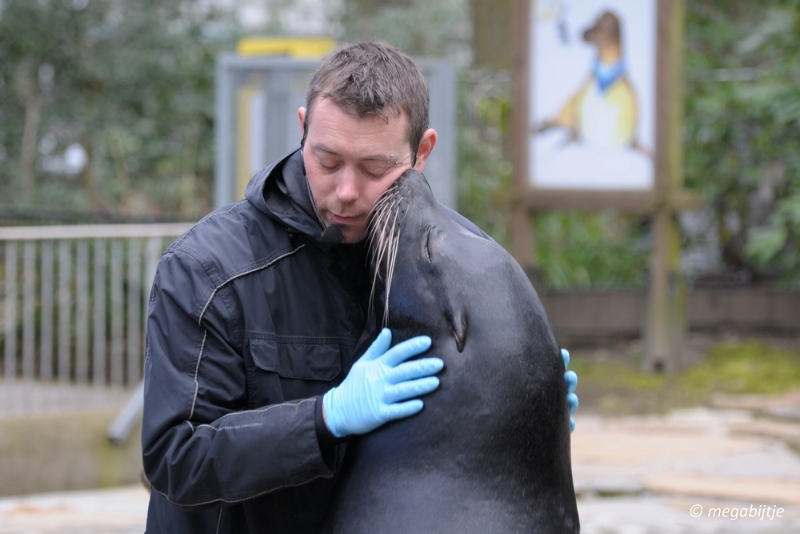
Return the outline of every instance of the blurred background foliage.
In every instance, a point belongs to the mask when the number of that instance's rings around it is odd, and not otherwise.
[[[38,214],[43,218],[81,219],[80,214],[101,214],[131,218],[194,218],[210,208],[213,161],[213,99],[215,55],[232,47],[236,36],[229,18],[222,12],[191,0],[3,0],[0,4],[0,197],[5,213]]]
[[[286,0],[261,0],[273,17],[260,30],[246,29],[232,8],[237,2],[197,0],[0,0],[0,222],[73,221],[101,216],[107,220],[194,220],[212,208],[214,61],[219,52],[233,50],[236,39],[246,33],[279,35],[293,32],[279,21],[297,5]],[[700,251],[701,259],[690,273],[699,280],[713,275],[732,280],[765,280],[800,285],[800,83],[800,0],[692,0],[686,2],[684,159],[686,185],[704,191],[708,200],[707,212],[684,219],[686,251]],[[378,37],[416,56],[448,56],[458,67],[458,209],[506,246],[509,242],[511,84],[508,22],[511,0],[344,0],[325,6],[336,38],[348,42]],[[650,246],[647,219],[614,212],[587,213],[555,210],[537,215],[535,233],[543,283],[556,289],[638,287],[645,283]]]
[[[686,76],[686,105],[684,139],[686,184],[705,192],[709,201],[710,230],[718,236],[722,264],[726,269],[746,272],[755,279],[779,280],[795,285],[800,284],[800,136],[800,0],[719,1],[700,0],[687,3],[685,72]]]

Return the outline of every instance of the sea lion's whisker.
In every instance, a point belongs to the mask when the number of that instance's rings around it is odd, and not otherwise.
[[[389,246],[387,262],[387,279],[385,285],[384,319],[384,326],[388,326],[389,299],[392,281],[395,267],[398,248],[399,235],[400,231],[398,225],[398,210],[395,210],[392,225],[392,231],[391,238],[389,241]]]
[[[388,326],[388,314],[389,298],[398,249],[399,225],[400,219],[403,215],[398,208],[399,203],[402,197],[398,183],[399,179],[379,198],[370,215],[368,226],[368,245],[373,268],[372,285],[370,292],[369,307],[369,313],[372,313],[379,283],[383,282],[384,311],[382,321],[384,326]]]

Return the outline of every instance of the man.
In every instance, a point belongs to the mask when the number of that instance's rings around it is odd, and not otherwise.
[[[211,213],[164,252],[154,283],[148,321],[143,437],[144,469],[152,488],[147,524],[147,533],[319,533],[345,450],[343,437],[368,432],[388,421],[415,414],[423,408],[420,397],[436,389],[443,362],[434,356],[406,361],[427,351],[431,340],[423,335],[392,347],[388,330],[377,336],[374,320],[367,315],[368,287],[364,238],[368,215],[378,197],[407,169],[422,171],[436,143],[436,132],[428,127],[428,90],[420,71],[410,59],[392,47],[378,43],[363,43],[337,49],[324,59],[311,82],[305,107],[298,114],[304,137],[300,148],[252,178],[244,200]],[[451,217],[476,234],[486,235],[452,210]]]

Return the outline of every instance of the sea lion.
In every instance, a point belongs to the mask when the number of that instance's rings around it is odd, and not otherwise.
[[[434,342],[427,353],[444,359],[440,388],[424,398],[424,409],[418,415],[390,423],[350,442],[324,533],[455,533],[459,534],[516,533],[579,533],[579,522],[571,473],[569,420],[563,362],[551,327],[535,290],[515,260],[495,242],[473,234],[451,220],[436,201],[423,175],[410,169],[378,201],[372,215],[369,234],[375,281],[373,287],[374,314],[392,330],[394,344],[419,334],[429,334]]]

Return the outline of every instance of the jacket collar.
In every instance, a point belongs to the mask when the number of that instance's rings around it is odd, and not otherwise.
[[[315,207],[304,168],[301,149],[297,149],[283,157],[273,164],[261,171],[250,180],[246,189],[245,198],[258,209],[278,221],[289,229],[306,234],[311,237],[317,239],[325,227]]]

